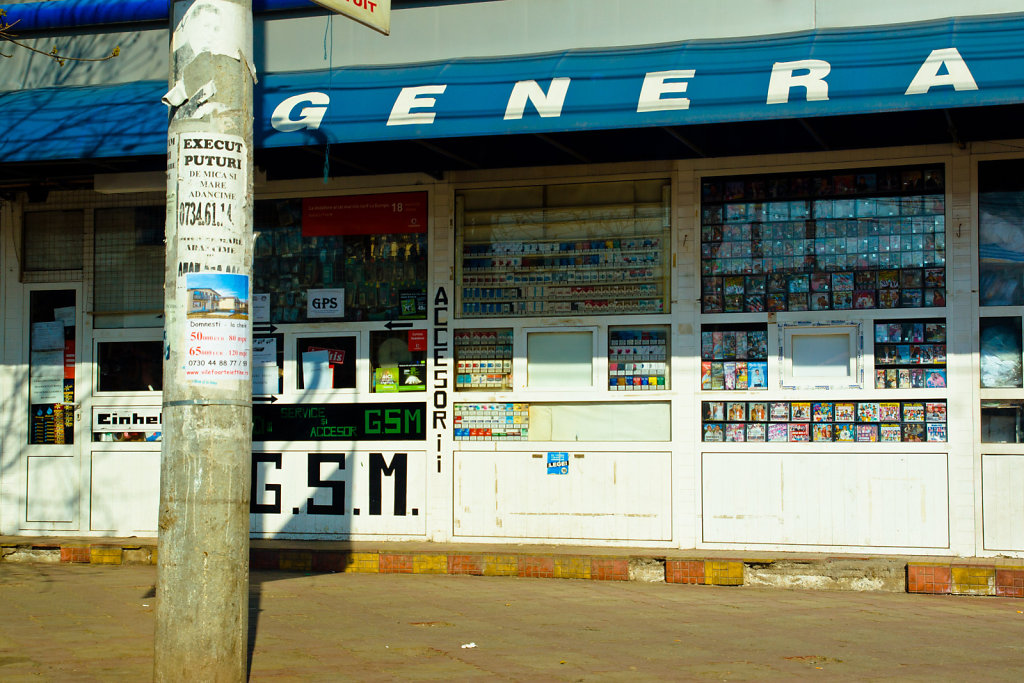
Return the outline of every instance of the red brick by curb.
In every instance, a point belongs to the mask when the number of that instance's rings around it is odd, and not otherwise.
[[[573,578],[606,581],[642,580],[695,585],[744,585],[748,569],[770,565],[774,559],[745,560],[720,557],[666,557],[654,551],[628,555],[571,553],[562,548],[550,552],[534,549],[516,552],[514,547],[475,552],[462,547],[450,550],[438,549],[407,551],[337,548],[319,548],[310,543],[298,542],[280,547],[251,547],[250,569],[310,572],[341,572],[494,576],[515,576],[525,578]],[[931,561],[907,560],[905,589],[907,593],[999,596],[1024,599],[1024,562],[980,558],[926,558]],[[20,560],[85,564],[157,564],[156,543],[116,542],[106,539],[92,543],[75,539],[61,543],[19,538],[3,541],[0,561],[18,561],[17,552],[24,551]],[[634,560],[647,571],[633,576]],[[846,558],[868,562],[872,558]],[[806,561],[825,562],[832,558]]]

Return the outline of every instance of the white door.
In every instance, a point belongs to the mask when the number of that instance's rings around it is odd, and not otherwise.
[[[77,530],[80,524],[82,485],[81,455],[83,442],[89,435],[82,417],[81,400],[84,393],[80,368],[82,342],[81,287],[76,285],[35,285],[26,287],[25,298],[21,385],[15,395],[22,404],[7,411],[9,415],[22,416],[23,423],[13,431],[21,434],[23,486],[20,527],[27,530]]]

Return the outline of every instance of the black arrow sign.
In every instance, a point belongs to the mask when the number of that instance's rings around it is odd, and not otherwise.
[[[253,334],[272,334],[277,328],[273,324],[265,325],[253,325]]]
[[[388,330],[392,330],[396,328],[411,328],[414,324],[411,322],[398,322],[390,321],[384,325]]]
[[[272,395],[270,396],[253,396],[252,399],[253,402],[265,402],[274,403],[279,399],[276,396]]]

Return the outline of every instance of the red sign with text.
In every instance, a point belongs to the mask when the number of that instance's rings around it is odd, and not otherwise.
[[[345,350],[333,349],[324,347],[308,346],[307,349],[309,352],[322,351],[327,351],[330,366],[344,364],[345,358]]]
[[[425,352],[427,349],[427,330],[410,330],[409,333],[408,343],[409,351],[414,352]]]
[[[302,200],[302,235],[309,236],[353,235],[419,233],[426,232],[427,220],[427,192],[410,192],[406,193],[387,193],[368,195],[306,198]]]

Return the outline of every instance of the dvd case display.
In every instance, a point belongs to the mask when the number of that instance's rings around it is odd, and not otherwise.
[[[733,325],[706,325],[701,328],[701,390],[767,390],[768,359],[768,341],[767,326],[763,324],[737,324]]]
[[[702,409],[704,441],[831,442],[870,442],[945,441],[947,433],[947,403],[943,400],[911,401],[850,401],[703,401]]]
[[[945,208],[943,167],[891,167],[809,174],[794,173],[709,179],[702,184],[701,235],[702,312],[715,313],[945,307]],[[911,177],[930,177],[930,184],[910,182]]]
[[[944,319],[900,320],[876,321],[874,327],[875,389],[946,388],[946,323]]]

